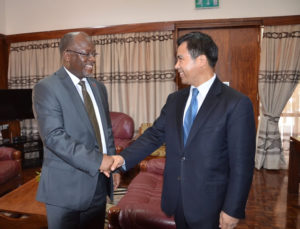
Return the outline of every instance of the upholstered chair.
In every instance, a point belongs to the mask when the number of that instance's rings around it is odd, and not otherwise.
[[[133,140],[134,128],[134,122],[132,118],[128,115],[124,113],[120,112],[110,112],[110,116],[112,125],[112,129],[114,137],[114,140],[117,151],[119,151],[126,148],[127,147],[131,144]]]
[[[7,147],[1,146],[0,149],[0,196],[12,190],[20,185],[21,185],[22,181],[21,170],[22,170],[21,163],[21,152],[11,147]]]

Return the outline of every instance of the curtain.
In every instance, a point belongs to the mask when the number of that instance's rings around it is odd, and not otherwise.
[[[34,41],[14,43],[11,44],[9,58],[8,81],[8,88],[13,89],[25,89],[32,88],[38,81],[46,76],[51,74],[59,68],[60,64],[59,43],[59,39],[52,39],[50,40]],[[20,121],[21,135],[31,137],[38,136],[38,130],[36,121],[33,119],[31,119]]]
[[[142,122],[153,122],[158,115],[169,93],[175,91],[175,80],[173,38],[172,31],[162,32],[132,33],[96,36],[92,36],[96,50],[100,54],[96,58],[95,72],[94,77],[103,82],[108,90],[109,103],[111,111],[116,111],[123,112],[130,115],[134,120],[136,131]],[[13,43],[10,48],[8,79],[9,88],[32,88],[39,80],[56,71],[61,65],[59,50],[59,39]],[[34,120],[25,120],[21,122],[21,134],[27,136],[38,135],[37,125]]]
[[[262,168],[271,169],[277,169],[286,168],[286,163],[284,159],[280,135],[278,126],[278,122],[283,109],[298,83],[300,76],[300,25],[291,25],[287,26],[271,26],[265,27],[261,45],[261,53],[258,86],[261,105],[260,119],[257,137],[257,144],[255,160],[255,167],[258,169]]]
[[[98,80],[103,82],[108,90],[110,109],[114,111],[124,112],[132,117],[134,121],[136,132],[142,123],[146,123],[153,122],[159,114],[162,107],[166,101],[167,95],[176,90],[174,63],[175,65],[172,31],[164,31],[162,32],[128,33],[124,34],[120,34],[93,36],[96,52],[100,54],[97,58],[95,76]]]
[[[279,122],[279,128],[281,136],[282,141],[283,151],[284,157],[286,161],[289,161],[290,140],[290,136],[300,136],[300,85],[298,81],[298,84],[293,94],[286,105],[281,115]]]

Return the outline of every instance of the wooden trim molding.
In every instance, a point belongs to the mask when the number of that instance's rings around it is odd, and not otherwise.
[[[189,29],[202,27],[200,28],[232,27],[267,25],[275,25],[296,24],[300,24],[300,15],[293,16],[267,17],[246,18],[224,19],[196,20],[179,21],[159,22],[146,23],[130,24],[111,26],[100,28],[80,28],[61,30],[39,32],[9,35],[5,36],[6,42],[8,44],[18,42],[37,40],[53,39],[62,37],[64,33],[75,31],[84,31],[90,35],[114,34],[119,33],[143,32],[156,31],[164,31],[169,30],[173,31],[180,28],[189,28]]]
[[[11,35],[7,35],[6,38],[7,42],[10,43],[37,40],[42,40],[60,38],[66,33],[70,32],[79,31],[83,31],[92,36],[93,35],[115,34],[120,33],[131,33],[138,32],[161,31],[165,31],[169,30],[173,31],[175,26],[173,22],[160,22],[156,23],[147,23],[133,24],[121,25],[99,28],[81,28],[62,30],[51,31],[41,32],[30,33]]]
[[[262,25],[262,19],[258,18],[242,18],[238,19],[219,19],[201,20],[181,21],[175,22],[175,27],[177,30],[186,28],[190,29],[197,28],[217,28],[236,27],[253,26]]]
[[[37,40],[53,39],[62,37],[64,33],[75,31],[84,31],[90,35],[114,34],[119,33],[143,32],[156,31],[164,31],[169,30],[173,31],[177,29],[189,28],[189,29],[202,27],[200,28],[232,27],[267,25],[277,25],[296,24],[300,24],[300,15],[295,15],[293,16],[267,17],[246,18],[224,19],[196,20],[177,21],[161,22],[130,24],[111,26],[100,28],[78,28],[62,30],[48,31],[31,33],[17,34],[4,36],[7,44],[18,42]]]
[[[296,15],[294,16],[290,16],[272,17],[267,17],[262,19],[263,21],[263,25],[267,26],[276,25],[285,25],[300,24],[300,15]]]

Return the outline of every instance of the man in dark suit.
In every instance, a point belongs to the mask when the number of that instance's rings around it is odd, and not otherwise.
[[[37,196],[37,200],[46,203],[48,229],[103,228],[104,223],[106,200],[107,194],[112,195],[113,183],[112,179],[107,172],[113,161],[110,155],[114,155],[115,151],[106,90],[103,84],[88,76],[92,74],[95,62],[95,48],[91,39],[86,33],[79,32],[65,34],[60,42],[60,50],[63,66],[55,73],[36,84],[33,91],[33,104],[35,115],[39,128],[39,132],[44,144],[44,158]],[[114,176],[116,187],[120,180],[118,173]],[[108,177],[100,172],[105,172]]]
[[[119,155],[114,157],[114,163],[111,169],[121,166],[127,169],[132,167],[152,152],[162,144],[166,142],[166,161],[164,173],[164,180],[161,205],[164,212],[168,215],[174,215],[177,228],[182,229],[188,228],[197,229],[234,228],[240,219],[245,216],[245,207],[252,180],[254,165],[255,139],[255,125],[252,104],[249,98],[222,83],[213,71],[218,58],[218,48],[212,39],[208,35],[198,32],[194,32],[185,35],[178,39],[177,62],[175,67],[179,74],[183,83],[191,86],[170,94],[159,116],[151,128],[147,129],[131,146],[127,148]]]

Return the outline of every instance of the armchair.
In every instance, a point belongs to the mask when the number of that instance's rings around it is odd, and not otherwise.
[[[134,122],[132,118],[128,115],[124,113],[120,112],[110,112],[110,116],[111,120],[113,134],[114,136],[114,140],[116,151],[117,154],[130,145],[134,140],[133,141],[134,129]],[[127,185],[128,182],[135,176],[137,172],[137,168],[133,168],[133,169],[121,174],[122,177],[120,186]]]
[[[140,163],[140,172],[131,182],[128,187],[127,193],[123,197],[116,206],[112,206],[108,211],[108,229],[129,229],[133,228],[142,229],[152,228],[161,229],[174,229],[176,228],[174,219],[165,215],[161,209],[161,196],[163,180],[163,174],[165,162],[165,158],[157,158],[149,160],[145,160]]]
[[[11,147],[7,147],[1,146],[0,149],[0,196],[13,189],[20,185],[21,185],[22,181],[21,172],[21,152]]]
[[[110,112],[110,116],[112,125],[112,129],[114,137],[114,140],[117,151],[118,151],[127,147],[131,144],[133,140],[132,140],[134,132],[134,122],[132,118],[128,115],[124,113],[120,112]]]

